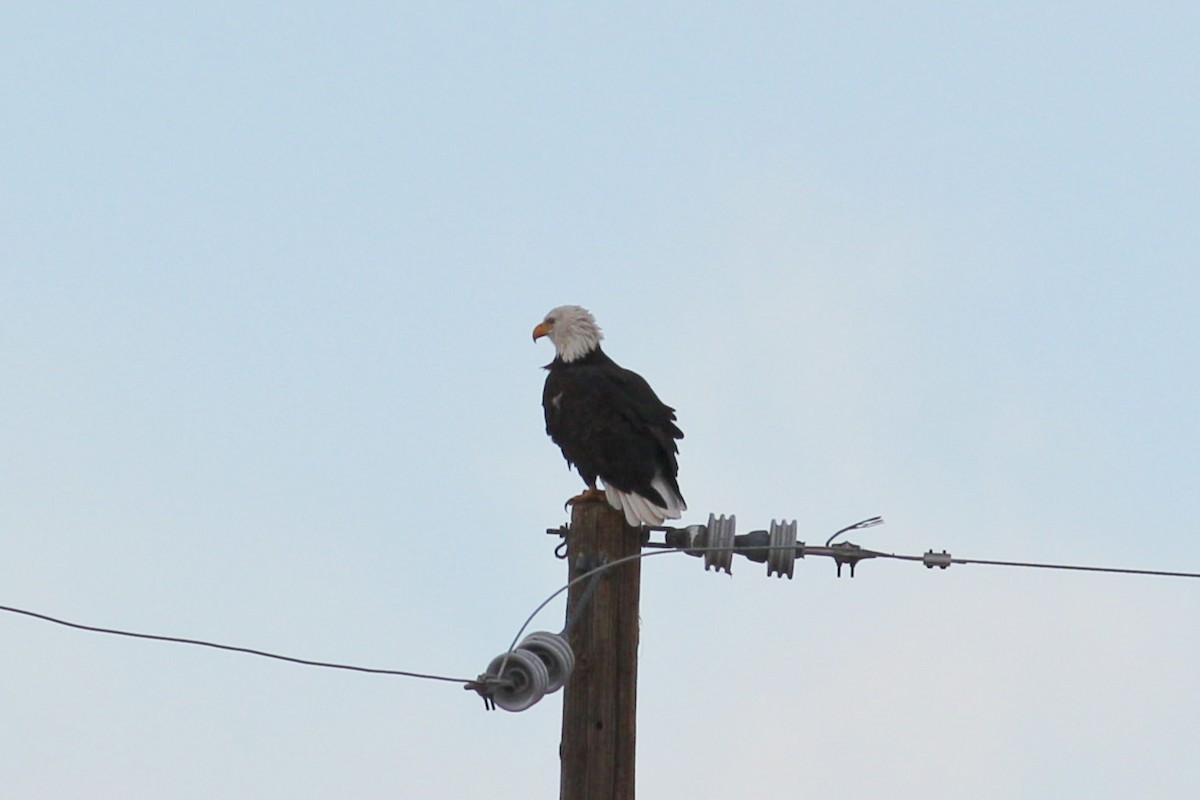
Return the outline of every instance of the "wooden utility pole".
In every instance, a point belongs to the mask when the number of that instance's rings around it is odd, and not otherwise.
[[[560,748],[561,767],[560,800],[633,800],[635,786],[637,648],[639,637],[640,558],[610,569],[599,578],[585,607],[572,622],[570,618],[592,581],[579,581],[568,592],[569,641],[576,658],[575,668],[564,689],[562,737]],[[642,541],[641,531],[626,525],[622,514],[601,501],[575,504],[567,539],[568,562],[572,581],[603,563],[640,553]]]

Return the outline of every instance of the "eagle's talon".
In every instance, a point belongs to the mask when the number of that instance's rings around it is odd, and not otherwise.
[[[607,502],[607,498],[604,491],[594,488],[588,488],[578,495],[567,500],[564,504],[564,510],[569,507],[582,503],[597,502]]]

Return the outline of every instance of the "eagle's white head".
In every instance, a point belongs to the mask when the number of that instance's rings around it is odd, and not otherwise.
[[[593,316],[588,310],[576,305],[564,305],[551,310],[544,319],[533,331],[534,341],[543,336],[548,337],[554,345],[558,356],[565,362],[571,362],[586,355],[597,347],[603,335]]]

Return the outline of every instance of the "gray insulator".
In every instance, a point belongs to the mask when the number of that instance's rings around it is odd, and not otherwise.
[[[525,650],[533,653],[544,663],[548,673],[548,685],[545,693],[554,693],[564,686],[575,666],[575,657],[567,640],[560,634],[543,631],[529,633],[520,643],[517,650]]]
[[[705,558],[705,569],[723,570],[731,575],[731,569],[736,523],[736,515],[724,516],[717,518],[710,514],[708,519]]]
[[[797,525],[796,521],[786,522],[772,520],[769,533],[769,549],[767,559],[767,568],[768,576],[775,575],[792,578],[796,549],[796,535]]]
[[[519,649],[495,657],[488,667],[486,674],[499,682],[491,695],[496,705],[508,711],[523,711],[539,701],[547,691],[550,681],[546,666],[538,655],[527,650]]]

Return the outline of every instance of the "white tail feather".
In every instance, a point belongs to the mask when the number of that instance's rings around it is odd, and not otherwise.
[[[667,503],[665,508],[635,493],[625,492],[605,484],[606,499],[613,508],[623,512],[628,524],[633,527],[644,525],[660,525],[667,519],[678,519],[687,508],[681,497],[671,489],[661,472],[652,480],[651,485]]]

